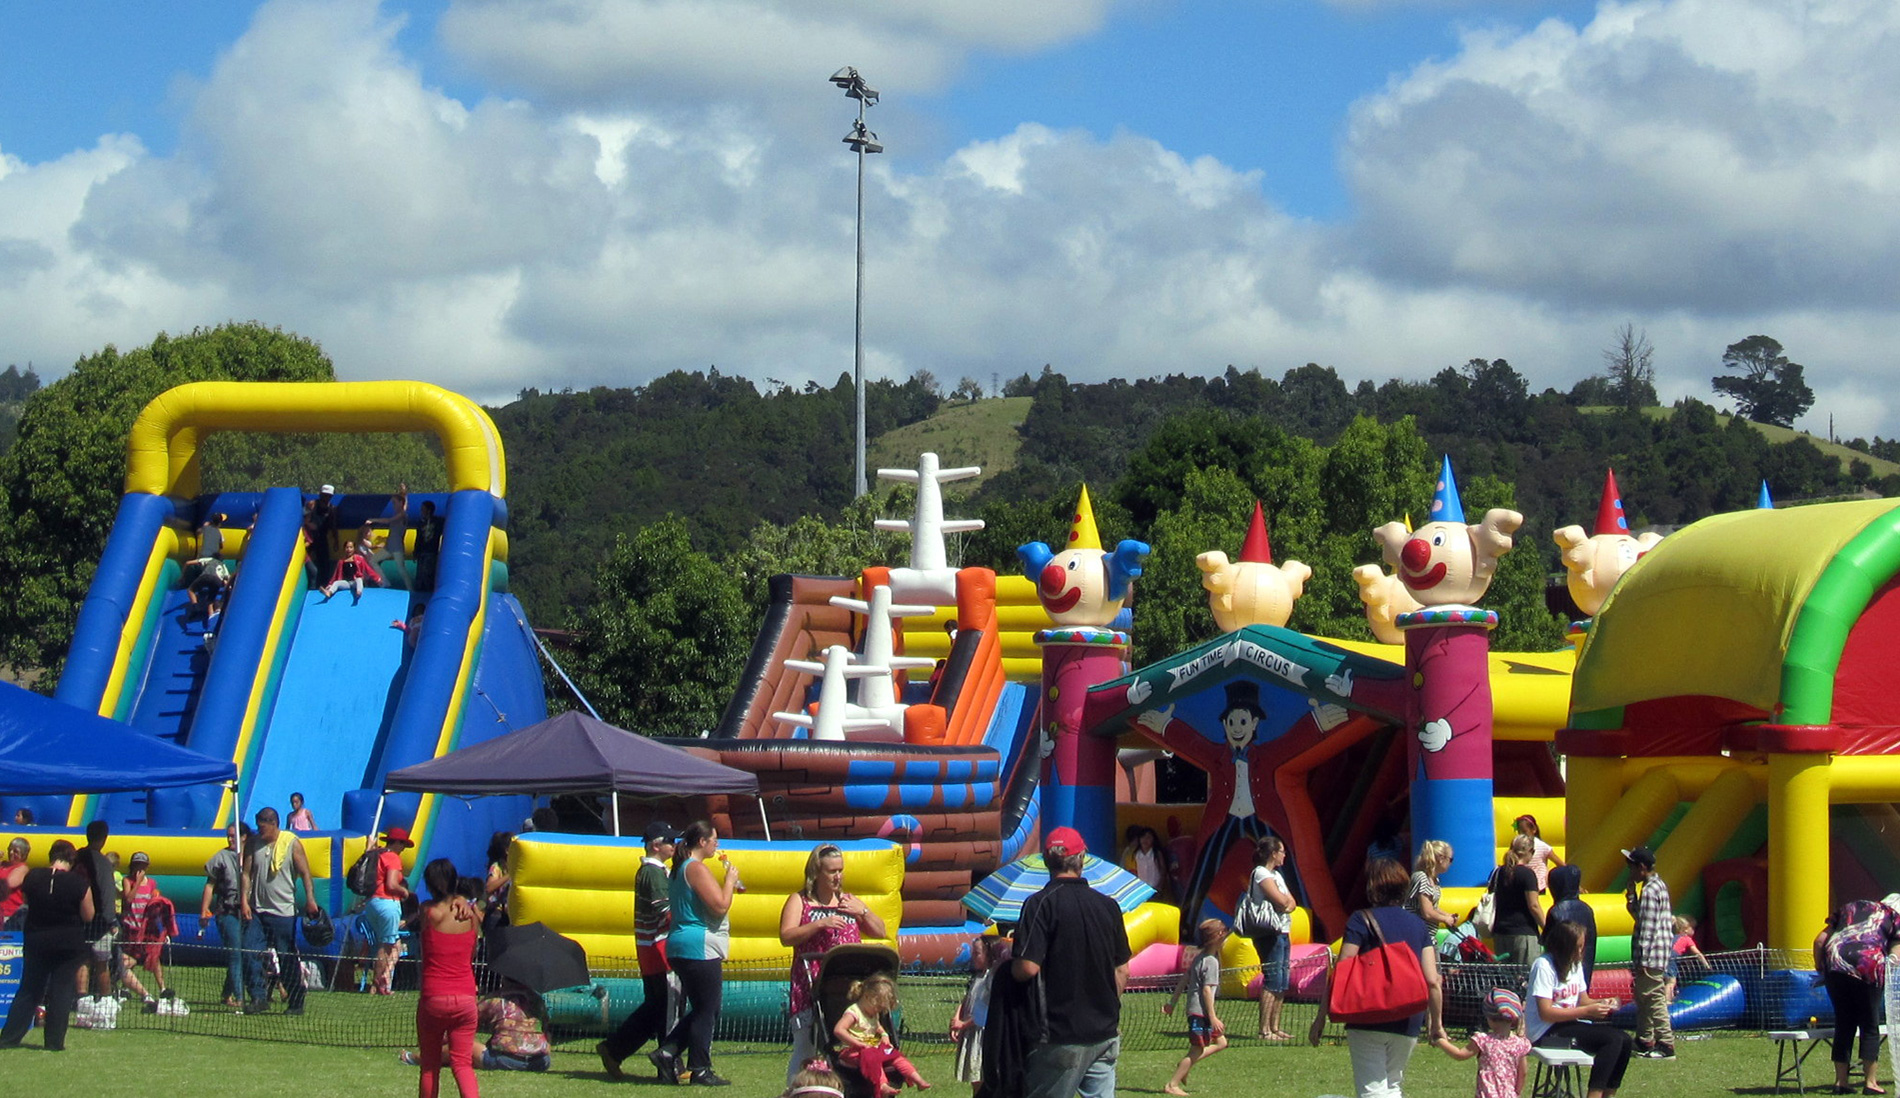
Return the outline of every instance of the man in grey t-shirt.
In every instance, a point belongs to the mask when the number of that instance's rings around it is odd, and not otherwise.
[[[243,866],[241,842],[249,842],[252,832],[248,825],[232,824],[227,830],[227,845],[212,856],[205,865],[206,881],[201,902],[200,935],[205,925],[215,925],[221,945],[226,951],[228,968],[223,997],[228,1005],[240,1005],[245,993],[242,946],[243,936],[242,922]]]
[[[294,833],[281,829],[277,810],[266,806],[256,814],[256,839],[245,862],[241,915],[248,921],[244,931],[248,1001],[243,1011],[248,1014],[263,1013],[269,1009],[269,991],[264,968],[264,951],[271,948],[276,953],[280,977],[288,994],[287,1013],[300,1016],[304,1010],[305,988],[296,941],[297,924],[296,883],[301,879],[305,896],[304,909],[313,915],[318,911],[312,874],[301,843]]]

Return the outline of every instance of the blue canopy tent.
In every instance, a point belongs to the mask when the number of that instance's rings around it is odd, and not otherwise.
[[[0,681],[0,795],[31,796],[121,792],[233,780],[237,773],[233,763],[199,754],[141,732],[128,725]]]

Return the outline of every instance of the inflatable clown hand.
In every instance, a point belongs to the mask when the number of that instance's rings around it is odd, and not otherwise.
[[[1136,719],[1138,724],[1158,736],[1164,734],[1173,716],[1174,707],[1172,704],[1161,710],[1147,710],[1138,715]]]
[[[1404,643],[1403,634],[1396,625],[1397,615],[1419,610],[1421,606],[1395,575],[1387,575],[1376,565],[1363,565],[1354,569],[1352,575],[1359,588],[1369,627],[1380,642],[1394,645]]]
[[[1440,718],[1424,723],[1417,734],[1422,748],[1428,752],[1437,752],[1443,750],[1452,737],[1452,727],[1448,720]]]

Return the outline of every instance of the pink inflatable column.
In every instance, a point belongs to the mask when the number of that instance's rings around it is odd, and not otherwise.
[[[1494,612],[1466,606],[1439,606],[1397,616],[1397,623],[1405,632],[1408,678],[1413,689],[1412,732],[1409,749],[1413,849],[1428,838],[1447,841],[1457,850],[1478,853],[1455,864],[1442,881],[1452,886],[1482,885],[1493,860],[1493,711],[1488,668],[1489,632],[1499,620]]]
[[[1115,831],[1115,739],[1083,735],[1083,710],[1088,688],[1119,677],[1124,671],[1128,634],[1104,628],[1080,626],[1039,631],[1034,638],[1042,650],[1042,696],[1039,717],[1044,747],[1040,787],[1043,834],[1056,827],[1069,826],[1080,832],[1090,851],[1112,860],[1120,846]]]

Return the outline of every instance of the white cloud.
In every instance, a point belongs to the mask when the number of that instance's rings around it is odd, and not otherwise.
[[[1833,370],[1842,383],[1817,385],[1819,416],[1832,395],[1870,389],[1892,361],[1876,342],[1855,343],[1822,336],[1841,316],[1868,313],[1889,327],[1900,298],[1900,136],[1888,122],[1900,108],[1900,7],[1858,0],[1790,4],[1769,0],[1645,0],[1603,4],[1586,28],[1550,21],[1525,34],[1473,31],[1455,58],[1419,68],[1355,108],[1342,158],[1360,208],[1353,236],[1368,268],[1395,285],[1480,290],[1558,313],[1690,318],[1708,360],[1664,376],[1676,388],[1705,398],[1722,347],[1752,330],[1776,332],[1799,358],[1804,329],[1842,357],[1810,364],[1811,384]]]
[[[1736,314],[1789,307],[1892,305],[1900,278],[1900,134],[1886,123],[1900,107],[1900,7],[1849,0],[1793,5],[1765,0],[1677,0],[1603,5],[1594,23],[1580,31],[1553,20],[1520,37],[1474,32],[1451,62],[1424,66],[1355,111],[1344,159],[1361,208],[1360,233],[1374,268],[1401,281],[1479,285],[1533,298],[1607,307],[1671,307]]]
[[[1723,345],[1760,330],[1785,343],[1843,434],[1899,433],[1885,404],[1895,310],[1896,168],[1894,15],[1850,0],[1810,4],[1797,25],[1766,0],[1607,4],[1588,26],[1470,34],[1458,56],[1409,72],[1357,108],[1342,156],[1360,202],[1354,220],[1333,226],[1291,218],[1264,197],[1258,177],[1126,131],[1105,139],[1028,122],[932,160],[871,157],[866,184],[866,352],[872,374],[1012,375],[1050,362],[1076,380],[1256,367],[1272,375],[1314,360],[1357,378],[1424,377],[1474,356],[1509,358],[1537,387],[1567,387],[1601,367],[1598,352],[1625,320],[1650,331],[1666,395],[1708,396]],[[433,87],[399,47],[398,25],[370,1],[273,0],[203,79],[180,95],[184,119],[177,151],[157,158],[127,136],[43,165],[0,158],[0,281],[12,306],[0,326],[11,356],[57,366],[103,345],[235,318],[278,324],[321,341],[346,377],[417,376],[493,400],[533,386],[637,385],[680,367],[829,385],[852,364],[854,164],[824,121],[824,157],[776,100],[835,64],[798,53],[835,26],[930,61],[945,82],[972,49],[1035,49],[1087,32],[1114,13],[1110,0],[1027,10],[1020,25],[997,26],[949,0],[868,15],[840,0],[808,3],[457,4],[441,24],[451,47],[513,94],[460,101]],[[690,96],[655,92],[679,57],[710,56],[722,25],[735,44]],[[557,50],[584,38],[601,54],[561,75]],[[782,31],[790,57],[760,59]]]
[[[595,168],[596,144],[574,128],[555,126],[524,103],[488,99],[470,108],[422,86],[415,68],[393,50],[397,23],[381,18],[369,0],[341,3],[285,2],[265,6],[244,38],[224,56],[194,98],[177,157],[136,164],[94,189],[80,238],[97,249],[137,258],[165,271],[351,295],[366,282],[493,274],[525,261],[572,255],[598,234],[609,210]],[[182,210],[185,217],[151,221],[153,206]]]
[[[844,0],[456,0],[440,20],[443,38],[467,63],[488,77],[529,89],[555,104],[626,107],[635,94],[644,102],[763,101],[809,91],[815,82],[846,65],[855,65],[876,83],[875,74],[902,72],[911,93],[946,87],[973,48],[1021,53],[1049,47],[1097,29],[1112,6],[1111,0],[1059,0],[1030,4],[996,0],[909,0],[903,3],[868,4]]]

